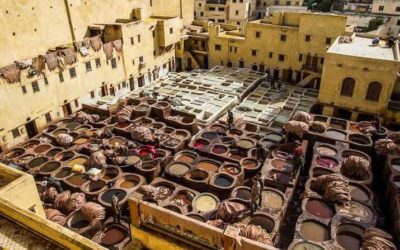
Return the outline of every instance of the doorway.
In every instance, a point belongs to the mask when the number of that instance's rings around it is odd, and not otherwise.
[[[111,96],[115,96],[115,88],[114,87],[110,87],[110,94]]]
[[[334,117],[341,118],[347,120],[351,120],[352,112],[348,110],[339,108],[336,108],[334,113]]]
[[[130,89],[132,92],[135,88],[134,83],[134,79],[132,76],[131,78],[129,78]]]
[[[68,103],[64,105],[63,104],[62,108],[64,115],[64,117],[66,117],[72,114],[72,111],[70,103]]]
[[[139,77],[138,80],[138,86],[141,87],[144,85],[144,75],[143,75]]]
[[[108,95],[108,92],[106,84],[105,86],[104,84],[101,88],[101,94],[103,98],[105,96]]]
[[[27,132],[29,138],[31,138],[37,135],[38,133],[35,121],[34,119],[33,121],[31,121],[25,124],[25,128]]]

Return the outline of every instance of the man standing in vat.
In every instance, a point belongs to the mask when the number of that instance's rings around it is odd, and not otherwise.
[[[303,150],[299,142],[296,142],[296,146],[293,150],[293,152],[292,163],[295,171],[293,171],[293,174],[296,175],[297,171],[301,171],[303,167],[304,162],[303,157]]]
[[[251,214],[253,214],[257,209],[257,208],[261,206],[262,202],[262,191],[264,187],[264,185],[261,172],[259,172],[252,178],[253,184],[252,182],[251,193]]]
[[[111,206],[112,204],[113,215],[114,223],[118,223],[119,225],[121,218],[121,210],[119,202],[119,199],[115,193],[112,197],[112,201]]]
[[[231,110],[229,110],[228,113],[228,120],[227,118],[228,126],[229,131],[233,125],[233,123],[234,119],[233,114]]]

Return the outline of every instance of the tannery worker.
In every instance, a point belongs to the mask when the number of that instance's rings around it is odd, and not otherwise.
[[[298,143],[296,143],[296,147],[293,150],[293,155],[292,162],[293,166],[296,171],[293,172],[296,172],[302,169],[304,162],[302,157],[303,155],[303,150],[300,144]]]
[[[112,207],[114,223],[120,223],[121,219],[121,210],[119,202],[119,199],[115,193],[112,197]]]
[[[51,176],[49,177],[44,177],[44,181],[42,182],[42,186],[46,189],[52,187],[54,187],[57,191],[58,193],[62,193],[64,191],[62,187],[60,182],[55,179],[55,178]]]
[[[228,124],[228,129],[230,130],[233,125],[234,117],[233,118],[233,114],[229,109],[228,114],[228,122],[227,120]]]
[[[252,214],[256,211],[259,206],[261,206],[262,200],[262,192],[264,185],[262,178],[261,179],[262,175],[259,171],[252,179],[253,183],[251,189],[251,212]]]

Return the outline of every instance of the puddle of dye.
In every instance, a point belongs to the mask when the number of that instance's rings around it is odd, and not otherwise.
[[[281,195],[276,192],[270,190],[266,192],[265,197],[265,202],[266,206],[275,209],[281,209],[283,205],[283,199]]]
[[[40,168],[41,173],[42,172],[46,172],[47,173],[52,172],[59,168],[61,165],[60,163],[56,162],[51,162],[44,165],[44,166]]]
[[[169,168],[169,172],[174,175],[184,175],[188,170],[189,172],[189,167],[186,165],[179,163],[176,163],[172,164]]]
[[[42,153],[46,151],[52,147],[49,145],[41,145],[37,147],[34,149],[34,152],[38,153]]]
[[[186,154],[182,154],[175,160],[177,161],[189,164],[192,164],[194,160],[194,159],[195,158],[190,155]]]
[[[322,146],[321,146],[317,148],[317,152],[320,154],[330,156],[334,156],[336,155],[336,151],[328,147]]]
[[[360,236],[351,232],[342,232],[336,236],[336,241],[346,250],[356,250],[360,249],[361,241]]]
[[[359,201],[364,202],[369,200],[369,198],[368,194],[358,187],[353,185],[349,185],[350,193],[352,198],[355,200]]]
[[[228,187],[232,185],[232,180],[230,178],[223,176],[218,176],[215,181],[214,184],[221,187]]]
[[[109,246],[117,244],[121,242],[126,236],[126,232],[125,232],[118,228],[114,227],[114,228],[109,229],[104,232],[101,239],[102,244]]]
[[[301,243],[296,244],[293,249],[294,250],[323,250],[323,248],[317,245],[310,243],[305,242],[301,242]]]
[[[338,131],[333,130],[329,130],[326,132],[326,136],[333,139],[340,140],[345,140],[346,138],[346,134]]]
[[[101,200],[105,202],[111,204],[113,195],[115,194],[118,198],[120,202],[126,196],[126,192],[124,190],[118,189],[112,189],[107,191],[102,195]]]
[[[198,168],[206,170],[212,172],[217,172],[218,170],[218,166],[213,163],[206,161],[202,161],[197,164],[197,166]]]
[[[218,154],[222,154],[227,152],[228,151],[227,147],[223,146],[214,146],[214,148],[212,150],[213,153]]]
[[[280,170],[284,169],[287,163],[286,161],[278,159],[274,159],[271,163],[271,165],[275,168]]]
[[[317,242],[320,242],[325,241],[330,239],[329,234],[329,232],[325,226],[319,223],[310,221],[306,221],[302,223],[300,227],[300,231],[302,235],[305,239]]]
[[[242,139],[238,141],[238,146],[244,148],[248,149],[249,148],[253,147],[254,146],[254,142],[250,140],[244,139]]]
[[[242,189],[238,189],[236,193],[236,197],[239,198],[246,200],[250,200],[251,198],[251,193],[249,189],[240,188]]]
[[[72,167],[76,165],[84,165],[85,162],[86,164],[87,158],[83,157],[78,157],[74,159],[73,159],[70,161],[69,161],[67,165],[70,167]]]
[[[339,164],[336,161],[336,160],[324,157],[319,157],[321,156],[317,157],[316,161],[318,165],[326,168],[334,168]]]
[[[196,199],[195,204],[196,209],[200,211],[201,212],[208,212],[214,210],[217,206],[217,202],[214,197],[207,195],[203,195],[201,196],[200,196]]]
[[[327,206],[328,205],[323,202],[318,200],[308,200],[305,207],[306,211],[315,216],[321,218],[326,219],[328,219],[332,218],[333,214],[333,213],[332,209]]]
[[[124,181],[120,184],[121,189],[122,188],[124,188],[129,189],[135,187],[137,184],[138,183],[132,180],[126,180]]]

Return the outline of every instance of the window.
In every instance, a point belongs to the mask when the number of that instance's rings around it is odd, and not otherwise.
[[[341,94],[343,96],[345,96],[352,97],[353,95],[354,90],[355,86],[355,80],[352,78],[346,78],[342,81]]]
[[[397,26],[400,26],[400,19],[398,19],[397,22]]]
[[[290,6],[291,4],[291,2],[290,1],[286,1],[286,5]]]
[[[301,54],[299,54],[299,59],[298,57],[299,62],[302,62],[303,58],[303,55]]]
[[[295,4],[297,6],[299,6],[299,1],[296,1]]]
[[[218,19],[218,23],[224,23],[225,22],[224,19]]]
[[[383,11],[384,10],[384,6],[379,6],[379,11]]]
[[[273,52],[269,52],[269,58],[273,58]]]
[[[93,91],[90,92],[91,99],[94,99],[95,97],[95,92]]]
[[[368,87],[366,96],[366,100],[373,101],[379,101],[380,96],[382,88],[382,86],[380,82],[374,81],[375,82],[371,82]]]
[[[153,50],[153,56],[156,56],[156,50]]]
[[[45,116],[46,122],[49,123],[52,121],[51,114],[49,113],[48,112]]]
[[[127,86],[126,82],[123,82],[122,84],[122,88],[126,88]]]
[[[135,64],[135,60],[133,58],[132,63],[134,66]]]
[[[330,38],[326,38],[325,44],[330,45],[332,41],[332,39]]]
[[[117,68],[117,63],[115,58],[112,58],[111,61],[111,65],[113,69]]]
[[[63,73],[61,72],[59,72],[59,78],[60,82],[64,82],[64,80]]]
[[[237,1],[238,0],[233,0],[233,3],[236,3]]]
[[[152,0],[150,0],[150,7],[152,7]]]
[[[40,90],[38,83],[35,81],[36,82],[32,82],[32,88],[34,93],[41,91]]]
[[[282,54],[279,54],[279,61],[282,61],[283,62],[285,58],[286,57]]]
[[[210,17],[209,21],[211,22],[215,22],[215,19],[211,19]]]
[[[220,51],[221,49],[221,45],[217,44],[215,46],[215,50]]]
[[[196,17],[196,11],[194,11],[194,17]]]
[[[252,66],[252,70],[257,71],[257,68],[258,70],[257,64],[253,64]]]
[[[257,31],[256,32],[256,38],[260,38],[261,36],[261,32]]]
[[[45,85],[48,85],[49,84],[48,79],[47,77],[44,77],[44,81]]]
[[[210,12],[211,11],[215,11],[215,7],[209,7]]]
[[[237,53],[237,47],[233,46],[230,46],[230,52],[235,53]]]
[[[139,58],[139,62],[142,63],[144,63],[144,59],[143,56],[140,56]]]
[[[201,11],[200,14],[203,18],[204,14],[203,11],[202,13]]]
[[[130,38],[131,44],[132,45],[134,45],[134,37],[132,37]]]
[[[138,43],[142,42],[141,41],[141,37],[142,36],[138,35],[137,36]]]
[[[225,8],[221,7],[220,8],[219,6],[218,11],[225,11]]]
[[[227,62],[227,67],[232,67],[232,62],[230,61]]]
[[[99,58],[98,58],[95,60],[96,68],[100,68],[101,66],[101,62]]]
[[[239,15],[239,11],[237,9],[235,12],[235,15]]]
[[[280,40],[282,41],[286,41],[286,35],[280,35]]]
[[[76,72],[75,68],[71,68],[70,67],[69,72],[71,78],[75,78],[76,76]]]
[[[199,7],[203,6],[201,5],[203,4],[199,3]]]
[[[91,62],[90,61],[85,63],[86,72],[91,72],[92,71]]]
[[[323,64],[324,64],[324,60],[323,56],[320,60],[320,63]]]
[[[18,128],[14,129],[13,128],[12,133],[13,137],[16,138],[20,136],[20,132],[19,132]]]
[[[75,99],[74,102],[75,107],[77,108],[79,105],[78,99]]]
[[[257,50],[252,50],[252,56],[257,56]]]
[[[306,35],[305,37],[305,41],[308,42],[311,40],[311,36],[310,35]]]
[[[400,7],[396,7],[396,11],[395,9],[396,12],[400,12]]]
[[[155,38],[156,34],[154,29],[152,32],[152,37]]]
[[[172,26],[169,30],[170,34],[173,34],[173,29]]]
[[[26,94],[27,92],[26,87],[24,86],[21,87],[22,89],[23,94]]]
[[[244,68],[244,62],[242,58],[239,62],[239,68]]]

